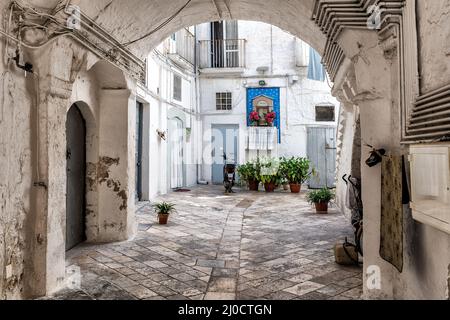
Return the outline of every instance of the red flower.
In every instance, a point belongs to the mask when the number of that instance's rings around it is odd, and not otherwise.
[[[274,121],[276,117],[276,113],[274,112],[269,112],[271,113],[267,113],[265,116],[265,120],[270,124],[272,124]]]
[[[254,111],[250,113],[250,120],[251,122],[258,121],[260,120],[260,116],[259,116],[258,112]]]

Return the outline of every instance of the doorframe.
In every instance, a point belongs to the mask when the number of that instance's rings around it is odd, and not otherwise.
[[[186,156],[186,138],[187,118],[186,113],[174,107],[173,107],[168,111],[167,120],[167,128],[169,135],[169,139],[167,145],[167,178],[166,176],[167,182],[167,190],[170,191],[174,190],[171,186],[171,174],[172,176],[171,167],[171,151],[172,151],[170,138],[170,121],[177,119],[181,121],[183,134],[182,143],[183,154],[182,155],[182,181],[183,179],[182,186],[183,188],[187,186],[187,179]]]
[[[88,181],[87,177],[88,163],[88,123],[83,112],[83,108],[80,106],[81,102],[74,102],[67,110],[67,116],[74,107],[80,114],[81,118],[84,128],[84,140],[83,138],[84,146],[84,162],[83,183],[84,185],[81,191],[83,193],[82,196],[83,202],[82,209],[83,239],[80,243],[71,248],[67,249],[67,226],[68,212],[67,207],[68,195],[67,190],[66,193],[66,209],[64,223],[65,221],[65,227],[64,229],[65,233],[64,240],[66,247],[64,252],[68,252],[73,249],[77,246],[84,242],[88,241],[88,236],[87,232],[88,228],[87,205],[87,194],[88,190],[87,185]],[[67,158],[66,161],[66,190],[69,184],[67,173]],[[67,126],[70,117],[66,116],[66,133],[67,131]],[[68,148],[67,141],[67,135],[66,138],[66,149]]]
[[[136,174],[136,191],[135,193],[136,201],[141,201],[143,196],[143,154],[144,132],[144,104],[137,100],[136,103],[136,121],[139,123],[136,129],[136,133],[138,136],[136,140],[137,142],[136,150],[137,148],[137,157],[135,166],[137,170]]]
[[[236,153],[235,157],[236,163],[238,166],[240,162],[240,134],[241,124],[237,123],[211,123],[211,128],[210,126],[211,134],[210,140],[211,146],[211,171],[210,169],[211,177],[211,183],[214,184],[214,158],[212,155],[214,145],[212,140],[213,138],[214,129],[218,127],[233,127],[237,129],[236,141]]]
[[[332,129],[336,132],[334,136],[336,140],[336,136],[338,128],[335,126],[327,125],[329,126],[324,125],[320,126],[321,125],[313,125],[307,127],[307,133],[306,137],[307,145],[307,158],[310,159],[310,150],[309,146],[310,142],[310,137],[309,133],[310,129],[324,129],[322,130]],[[325,184],[327,188],[331,188],[328,185],[328,170],[327,161],[325,161]],[[309,188],[311,184],[310,181],[308,181],[308,186]],[[326,150],[328,149],[325,149],[325,159],[326,157]],[[337,140],[334,142],[337,143]],[[309,179],[313,179],[315,178],[311,178]],[[336,168],[337,170],[337,165]]]

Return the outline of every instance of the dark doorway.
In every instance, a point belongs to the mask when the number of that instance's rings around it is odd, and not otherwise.
[[[239,160],[238,150],[239,126],[237,125],[212,125],[212,155],[213,159],[212,170],[212,180],[213,184],[218,185],[223,184],[224,176],[224,155],[226,155],[228,162],[237,164]]]
[[[84,119],[78,107],[75,103],[70,109],[67,116],[66,132],[67,136],[67,151],[66,155],[67,161],[67,185],[66,206],[67,210],[66,219],[66,251],[71,249],[86,240],[85,229],[85,189],[86,167],[86,127]]]
[[[212,63],[211,68],[224,68],[224,24],[221,20],[220,22],[211,22],[211,43]]]
[[[142,199],[142,167],[143,133],[143,104],[137,101],[136,110],[136,126],[137,130],[136,135],[136,189],[136,200],[139,201]]]

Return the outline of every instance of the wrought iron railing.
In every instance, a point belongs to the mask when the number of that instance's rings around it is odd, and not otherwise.
[[[199,41],[199,67],[204,69],[205,68],[245,68],[245,47],[246,39],[227,39],[225,40],[207,40]]]
[[[176,32],[173,38],[171,38],[175,41],[169,41],[166,50],[169,55],[175,55],[182,58],[189,63],[193,65],[195,64],[195,36],[187,29],[181,29],[180,31]]]

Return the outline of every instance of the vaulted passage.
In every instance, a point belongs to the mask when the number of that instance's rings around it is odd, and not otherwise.
[[[86,240],[85,229],[85,204],[86,150],[86,130],[85,121],[80,111],[76,105],[73,105],[68,112],[66,133],[67,137],[67,192],[66,199],[67,203],[66,222],[66,250],[69,250]]]
[[[151,286],[135,287],[135,282],[144,280],[141,269],[151,268],[149,276],[163,274],[160,279],[144,278],[179,294],[191,297],[217,292],[259,298],[254,289],[268,297],[286,299],[305,296],[360,298],[360,272],[333,270],[330,252],[334,240],[347,231],[350,217],[358,216],[363,205],[364,224],[363,299],[447,299],[449,295],[450,232],[448,88],[450,81],[449,0],[359,0],[337,1],[311,0],[183,0],[81,1],[0,0],[0,16],[5,23],[0,29],[0,75],[0,299],[24,299],[51,295],[67,287],[66,250],[86,240],[74,257],[89,280],[103,274],[121,282],[107,281],[113,297],[144,298],[164,295]],[[264,200],[244,193],[215,201],[217,189],[210,184],[221,181],[217,159],[224,152],[234,154],[236,165],[262,154],[261,145],[270,156],[278,146],[285,155],[306,155],[316,160],[321,186],[336,187],[336,206],[343,215],[311,219],[302,197],[292,200],[279,191],[272,200],[278,205],[265,213],[260,209]],[[163,194],[187,189],[175,198],[189,208],[173,221],[182,223],[166,230],[176,239],[168,242],[158,226],[143,231],[148,208],[136,215],[136,198],[153,201]],[[238,277],[214,273],[208,281],[201,279],[212,257],[220,255],[230,239],[229,259],[239,255]],[[222,146],[212,139],[211,128],[220,130],[238,125],[239,131]],[[240,31],[238,21],[266,23],[264,29],[248,28],[248,39],[236,39]],[[189,240],[188,223],[196,224],[206,241]],[[325,96],[308,86],[308,77],[324,80]],[[170,288],[170,283],[161,284],[172,271],[186,286]],[[204,219],[187,213],[211,200]],[[290,223],[275,229],[271,224],[281,223],[275,211],[282,209]],[[324,65],[327,74],[305,66],[306,59]],[[184,283],[197,280],[207,282],[202,291]],[[262,257],[252,245],[253,240],[265,247]],[[314,274],[322,265],[327,272],[320,280]],[[204,259],[192,260],[199,245]],[[178,263],[178,270],[164,269],[173,260]],[[265,50],[252,51],[254,38]],[[355,184],[357,200],[347,195]],[[310,105],[307,96],[323,97]],[[99,293],[84,291],[90,298],[101,297]],[[270,275],[256,269],[265,263]],[[303,50],[307,45],[312,51],[307,59]],[[322,154],[311,145],[324,145]],[[222,222],[217,227],[208,214]],[[186,254],[190,261],[175,260]],[[108,243],[103,253],[98,243]],[[236,80],[224,90],[224,82]],[[315,279],[306,279],[299,274],[309,274]],[[283,277],[276,279],[277,266]],[[194,246],[183,253],[183,245]],[[292,257],[298,265],[289,265]],[[209,29],[195,28],[206,24]]]

